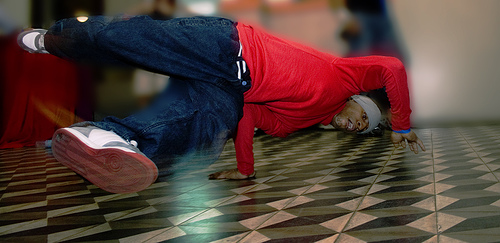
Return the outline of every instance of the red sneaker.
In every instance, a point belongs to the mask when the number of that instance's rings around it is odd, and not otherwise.
[[[92,126],[85,127],[71,127],[58,129],[54,134],[52,141],[52,150],[55,158],[60,162],[85,178],[103,190],[114,193],[130,193],[143,190],[152,184],[157,179],[158,171],[157,166],[137,148],[129,143],[112,131],[108,131]]]

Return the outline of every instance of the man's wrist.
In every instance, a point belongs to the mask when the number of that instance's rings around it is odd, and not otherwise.
[[[411,129],[408,129],[404,130],[394,130],[392,131],[398,133],[402,134],[406,134],[411,132]]]

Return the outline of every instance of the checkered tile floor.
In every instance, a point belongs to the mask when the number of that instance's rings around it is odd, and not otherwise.
[[[90,184],[55,160],[48,150],[31,148],[0,150],[0,242],[157,242],[161,241],[188,242],[375,242],[394,241],[419,242],[500,242],[500,125],[415,130],[429,150],[416,156],[408,150],[394,149],[388,138],[388,132],[382,137],[359,137],[328,130],[309,130],[298,132],[285,139],[273,138],[266,135],[256,137],[255,150],[257,179],[242,181],[208,181],[207,174],[235,166],[234,150],[230,142],[217,163],[208,168],[175,174],[156,183],[146,190],[131,194],[110,194]]]

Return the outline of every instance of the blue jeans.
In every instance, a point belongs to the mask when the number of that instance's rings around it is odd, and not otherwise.
[[[243,60],[239,55],[240,45],[235,23],[227,19],[211,17],[198,17],[167,20],[153,20],[145,15],[129,18],[96,16],[83,23],[79,22],[75,19],[66,19],[56,22],[45,35],[45,47],[51,54],[71,60],[130,65],[170,76],[169,86],[148,108],[123,119],[108,117],[102,121],[89,123],[107,130],[111,130],[127,140],[134,140],[138,142],[138,148],[156,164],[160,170],[160,175],[165,174],[176,168],[187,168],[193,164],[206,166],[218,158],[227,140],[235,133],[238,122],[242,117],[243,93],[250,88],[250,78],[248,72],[238,74]]]

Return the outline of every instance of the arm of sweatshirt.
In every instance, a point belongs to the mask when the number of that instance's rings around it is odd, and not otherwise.
[[[391,106],[391,110],[392,116],[391,121],[393,130],[398,131],[410,129],[410,116],[411,112],[407,77],[404,65],[397,58],[380,56],[367,56],[369,57],[347,58],[340,58],[335,63],[339,71],[339,75],[348,80],[354,93],[365,92],[385,87]]]
[[[280,122],[270,110],[263,105],[253,104],[245,104],[243,110],[243,117],[239,122],[237,132],[234,140],[237,163],[238,170],[245,175],[251,175],[254,171],[254,163],[253,146],[254,128],[257,127],[262,129],[267,133],[279,127]]]

